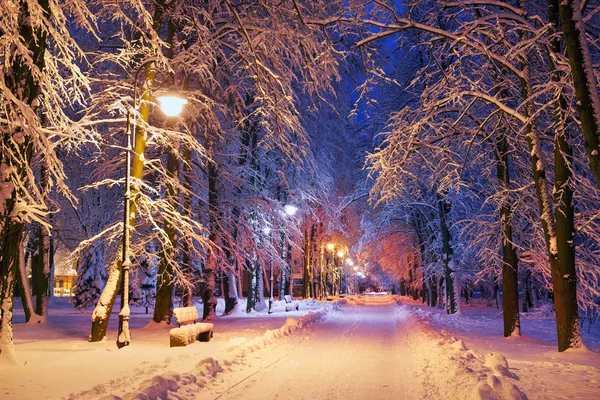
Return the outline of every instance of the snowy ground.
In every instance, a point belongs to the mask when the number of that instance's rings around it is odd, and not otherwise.
[[[586,343],[592,350],[557,353],[552,342],[553,320],[549,316],[523,317],[524,338],[501,339],[502,320],[496,309],[483,306],[466,307],[461,316],[449,316],[406,299],[383,295],[342,298],[338,303],[301,302],[300,312],[283,313],[283,305],[278,303],[275,313],[238,313],[216,321],[214,339],[208,343],[195,343],[184,348],[168,348],[168,326],[148,325],[149,318],[139,309],[133,316],[133,344],[118,351],[114,343],[116,318],[112,321],[108,342],[88,344],[89,313],[80,314],[65,304],[54,304],[48,326],[15,324],[15,340],[18,357],[24,366],[0,365],[0,399],[118,399],[174,398],[185,399],[260,399],[264,398],[317,399],[441,399],[561,399],[600,399],[600,355],[594,351],[600,347],[599,326],[592,326],[592,333],[585,336]]]
[[[69,398],[76,399],[90,399],[101,398],[109,394],[122,395],[136,389],[146,380],[172,373],[188,374],[211,365],[211,359],[219,359],[230,353],[232,343],[239,344],[247,338],[261,337],[268,330],[290,331],[285,322],[290,316],[297,319],[324,307],[330,308],[333,304],[304,301],[300,303],[300,311],[284,312],[284,305],[276,301],[273,314],[240,312],[216,320],[214,338],[208,343],[197,343],[181,348],[169,348],[169,331],[173,326],[151,323],[151,315],[145,314],[145,309],[133,308],[130,321],[132,329],[132,344],[120,350],[115,346],[118,310],[114,312],[109,323],[108,341],[90,344],[87,340],[91,323],[89,310],[82,314],[69,305],[66,298],[55,298],[50,308],[49,321],[47,325],[24,324],[23,312],[17,307],[15,311],[15,345],[18,359],[22,366],[16,366],[0,362],[0,400],[49,399]],[[243,347],[260,347],[255,344],[246,343]],[[216,311],[222,313],[222,303]],[[242,303],[240,309],[246,306]]]
[[[521,313],[522,337],[503,338],[502,313],[494,306],[488,308],[484,302],[473,300],[471,304],[462,306],[463,311],[460,315],[448,316],[442,310],[429,308],[408,298],[402,298],[403,308],[417,314],[421,323],[430,326],[446,338],[459,340],[479,354],[499,353],[507,359],[509,371],[517,377],[516,385],[531,399],[600,399],[600,324],[591,325],[585,324],[581,330],[587,349],[571,350],[561,353],[557,353],[555,320],[551,312]]]

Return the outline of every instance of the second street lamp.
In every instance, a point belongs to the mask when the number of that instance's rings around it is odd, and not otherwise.
[[[126,168],[124,202],[123,233],[123,237],[121,267],[121,302],[119,316],[118,334],[116,342],[118,349],[129,345],[131,340],[129,325],[130,310],[128,305],[129,301],[129,271],[131,266],[130,243],[130,230],[134,230],[130,214],[130,208],[132,199],[130,177],[131,179],[131,156],[134,146],[133,139],[136,129],[137,89],[141,72],[150,69],[161,72],[151,65],[159,62],[159,58],[153,57],[147,59],[140,64],[134,75],[133,96],[133,108],[127,111],[126,142]],[[170,117],[177,116],[188,101],[174,91],[168,91],[157,99],[164,114]]]

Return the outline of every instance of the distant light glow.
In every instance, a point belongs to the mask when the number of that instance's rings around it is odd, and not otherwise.
[[[289,204],[287,204],[284,206],[284,210],[286,214],[290,216],[293,216],[297,213],[298,209],[295,205]]]
[[[344,257],[345,253],[345,252],[341,250],[337,252],[337,256],[340,258]]]
[[[188,103],[187,99],[180,96],[174,92],[169,92],[157,98],[158,102],[160,103],[160,107],[164,114],[170,117],[173,117],[179,115],[183,109],[183,106]]]
[[[326,246],[327,250],[331,251],[332,253],[335,248],[335,244],[333,243],[328,243]]]
[[[351,258],[347,258],[346,261],[346,262],[349,266],[353,266],[354,264],[353,260]]]
[[[354,271],[358,271],[358,266],[354,266],[353,269]]]

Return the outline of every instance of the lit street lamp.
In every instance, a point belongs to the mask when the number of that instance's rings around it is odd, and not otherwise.
[[[286,214],[290,216],[294,216],[297,212],[298,210],[297,206],[296,206],[292,204],[287,204],[284,206],[284,210]]]
[[[131,154],[133,150],[133,144],[132,140],[136,127],[136,121],[135,112],[137,104],[137,93],[138,81],[141,71],[146,70],[146,67],[160,60],[155,57],[147,59],[139,66],[134,75],[133,98],[133,108],[128,110],[127,115],[126,138],[126,168],[124,202],[123,237],[121,268],[121,302],[119,316],[118,336],[116,344],[119,349],[130,344],[131,338],[129,326],[130,309],[129,308],[129,270],[131,266],[130,245],[129,233],[131,190],[130,180],[131,170]],[[182,110],[183,106],[188,101],[173,91],[168,91],[157,99],[164,114],[170,117],[177,116]]]

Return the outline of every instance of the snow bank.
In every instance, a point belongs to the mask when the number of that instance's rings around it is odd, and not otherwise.
[[[226,355],[219,359],[207,358],[197,363],[193,371],[186,374],[180,374],[171,371],[157,375],[141,383],[137,390],[126,394],[121,397],[113,394],[103,397],[102,400],[137,400],[194,398],[196,393],[217,377],[218,374],[229,370],[232,365],[243,363],[244,355],[259,350],[283,337],[297,333],[317,322],[320,318],[329,312],[330,307],[315,310],[298,319],[288,318],[280,328],[266,331],[261,335],[251,339],[243,337],[230,339],[225,345]]]
[[[420,360],[422,364],[419,373],[425,397],[433,397],[456,398],[490,400],[500,399],[509,400],[519,400],[527,398],[515,383],[520,379],[517,375],[510,371],[508,362],[504,355],[496,353],[491,353],[484,356],[473,350],[469,349],[463,341],[456,338],[445,331],[439,331],[432,327],[429,315],[417,315],[404,306],[399,308],[399,314],[404,318],[412,319],[407,325],[415,328],[409,334],[411,343],[416,353],[422,356]]]

